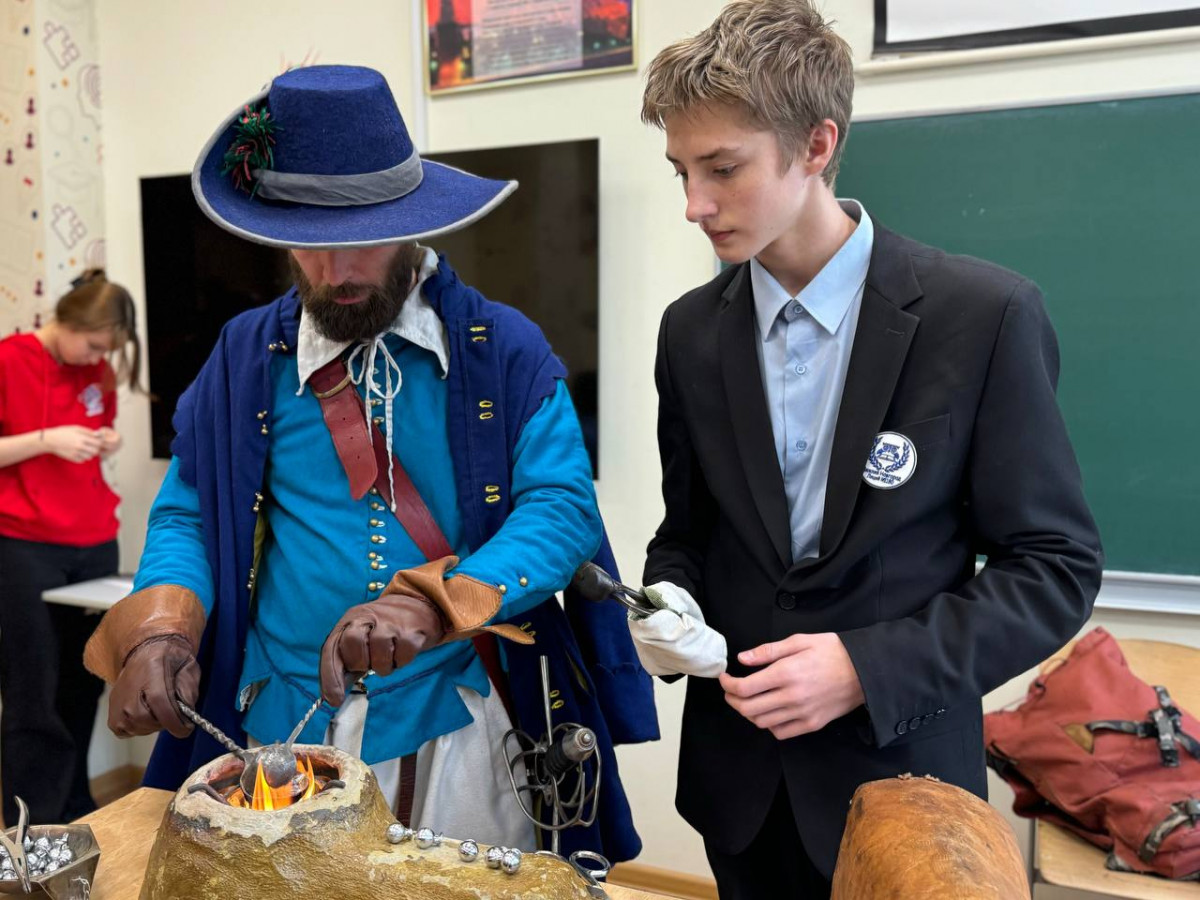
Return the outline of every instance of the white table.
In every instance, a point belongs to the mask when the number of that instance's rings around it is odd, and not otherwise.
[[[44,601],[104,612],[132,591],[133,578],[129,576],[116,575],[50,589],[43,592],[42,597]]]

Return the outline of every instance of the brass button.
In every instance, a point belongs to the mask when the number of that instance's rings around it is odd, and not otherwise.
[[[381,582],[372,582],[368,584],[368,590],[372,592],[382,590],[386,583]]]
[[[380,406],[384,401],[380,398],[371,398],[370,403],[371,406]]]
[[[528,584],[528,579],[523,576],[519,578],[519,583],[521,587],[526,587]]]
[[[372,418],[373,424],[377,425],[382,425],[385,421],[384,417],[377,416]]]
[[[379,554],[373,551],[368,553],[368,558],[373,560],[379,558]]]
[[[500,584],[497,588],[498,592],[503,595],[507,593],[507,588],[505,584]]]
[[[268,345],[267,349],[271,352],[275,352],[279,347],[278,343],[273,342]]]
[[[386,543],[387,539],[384,535],[374,534],[370,536],[370,539],[373,543],[380,544]]]
[[[262,410],[257,413],[257,418],[261,420],[265,418],[268,414],[267,410]]]
[[[384,505],[373,500],[370,504],[370,508],[377,511],[385,509]]]
[[[376,487],[373,487],[369,488],[369,493],[373,495],[378,496],[379,495],[379,491]]]
[[[375,527],[383,527],[385,524],[383,520],[373,518],[369,520],[370,526]]]
[[[256,513],[260,511],[260,504],[261,503],[257,502],[252,506],[252,511],[256,512]]]
[[[375,570],[386,569],[388,565],[378,560],[377,560],[370,563],[370,567]]]
[[[268,428],[264,423],[261,428],[261,434],[266,435],[270,432]]]

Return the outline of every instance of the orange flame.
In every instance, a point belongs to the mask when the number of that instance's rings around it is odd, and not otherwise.
[[[317,791],[317,780],[311,760],[308,754],[297,758],[297,777],[304,776],[303,780],[306,786],[298,795],[294,795],[295,780],[277,788],[272,788],[267,781],[262,770],[261,762],[257,764],[255,775],[255,787],[249,802],[242,791],[238,789],[228,798],[231,805],[242,808],[249,808],[256,811],[272,811],[285,808],[315,795]]]

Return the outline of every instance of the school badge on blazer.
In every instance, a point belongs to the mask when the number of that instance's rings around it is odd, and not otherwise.
[[[864,481],[872,487],[889,490],[899,487],[909,480],[915,471],[917,463],[917,454],[913,442],[902,434],[891,432],[883,432],[876,437],[863,474]]]

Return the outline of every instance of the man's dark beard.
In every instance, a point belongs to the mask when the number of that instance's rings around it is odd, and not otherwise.
[[[293,257],[289,253],[289,263],[305,313],[310,317],[317,331],[329,339],[340,343],[370,339],[386,331],[398,315],[411,289],[414,274],[424,253],[414,247],[406,246],[400,249],[386,275],[382,286],[346,282],[337,286],[313,286]],[[359,295],[365,291],[369,292],[365,300],[352,304],[338,304],[333,298]]]

